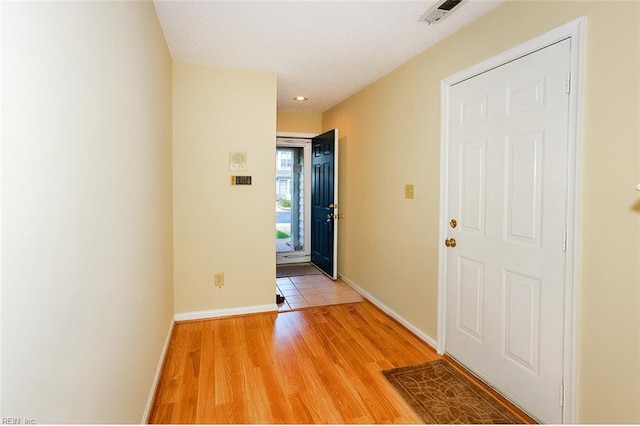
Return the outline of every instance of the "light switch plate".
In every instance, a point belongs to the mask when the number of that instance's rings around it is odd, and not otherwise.
[[[406,184],[405,187],[405,198],[410,199],[414,199],[414,185],[412,184]]]

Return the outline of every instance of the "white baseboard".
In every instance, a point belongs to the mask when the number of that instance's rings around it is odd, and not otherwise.
[[[409,322],[368,292],[344,275],[339,273],[339,277],[346,283],[368,300],[397,321],[430,346],[435,350],[438,346],[437,341],[425,333]]]
[[[141,421],[141,424],[148,424],[149,418],[154,401],[154,399],[162,370],[165,358],[170,342],[174,327],[175,321],[172,320],[157,364],[154,375],[147,401],[143,414]]]
[[[268,312],[274,312],[278,310],[277,303],[253,306],[231,308],[215,309],[209,310],[188,312],[175,314],[175,322],[202,319],[206,319],[248,314]]]

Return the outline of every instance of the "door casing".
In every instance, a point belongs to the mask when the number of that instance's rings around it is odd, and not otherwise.
[[[300,147],[304,149],[304,162],[305,166],[304,173],[304,189],[305,193],[310,193],[311,170],[309,166],[311,162],[311,138],[302,137],[282,136],[278,132],[276,146],[279,147]],[[305,235],[304,243],[304,247],[302,251],[297,251],[276,253],[276,264],[283,264],[309,262],[311,259],[311,254],[310,235]],[[310,227],[310,215],[311,201],[310,197],[305,197],[304,202],[304,210],[305,214],[304,221],[305,232],[309,233]]]
[[[565,286],[563,362],[563,380],[565,389],[563,419],[563,423],[576,423],[577,417],[577,320],[578,306],[577,289],[578,285],[580,210],[580,194],[582,118],[584,68],[584,51],[586,18],[581,17],[500,54],[444,79],[441,83],[441,121],[440,206],[439,243],[446,239],[448,228],[448,162],[449,90],[453,85],[557,42],[566,39],[571,39],[571,68],[569,102],[569,145],[568,160],[569,168],[567,182],[568,191],[567,208],[567,263],[565,277]],[[437,350],[439,354],[444,354],[446,345],[446,256],[444,244],[439,244],[438,289],[438,321]]]

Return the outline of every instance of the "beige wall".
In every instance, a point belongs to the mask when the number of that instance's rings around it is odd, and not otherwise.
[[[640,201],[633,187],[640,179],[640,104],[640,2],[540,2],[518,1],[505,4],[324,114],[323,129],[340,128],[340,176],[341,210],[345,217],[341,224],[339,269],[341,273],[371,293],[430,336],[437,335],[437,286],[439,209],[440,80],[446,77],[580,16],[587,16],[586,75],[584,109],[581,251],[579,291],[578,360],[578,421],[599,423],[640,422],[640,267]],[[402,198],[404,183],[415,183],[415,201]]]
[[[322,129],[322,113],[306,112],[284,111],[278,110],[277,115],[277,132],[284,132],[309,133],[321,133]]]
[[[172,318],[171,59],[152,2],[54,3],[3,2],[2,131],[2,399],[2,416],[30,418],[40,423],[140,423],[154,374]]]
[[[209,310],[275,304],[275,211],[274,202],[275,178],[276,74],[225,69],[175,62],[173,83],[174,139],[173,163],[174,169],[174,277],[175,313]],[[253,186],[230,186],[229,150],[247,151],[248,169],[245,174],[253,176]],[[219,289],[214,288],[214,275],[217,271],[225,274],[225,288]]]

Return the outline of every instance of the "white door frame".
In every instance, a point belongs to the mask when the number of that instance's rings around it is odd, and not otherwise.
[[[311,247],[309,233],[311,222],[311,217],[309,213],[311,208],[311,199],[307,195],[304,199],[304,204],[303,208],[304,214],[303,218],[305,233],[304,241],[302,250],[298,250],[283,252],[276,252],[276,264],[286,264],[293,263],[310,262],[311,258]],[[303,193],[310,194],[310,189],[311,171],[309,165],[311,161],[311,139],[303,138],[288,138],[278,137],[276,143],[277,149],[286,147],[299,148],[303,148],[304,166],[304,184]]]
[[[565,392],[563,411],[563,423],[576,423],[577,417],[577,337],[579,242],[581,204],[580,199],[581,154],[584,66],[584,50],[586,18],[581,17],[500,54],[446,78],[441,83],[440,211],[439,242],[445,241],[448,230],[448,196],[449,96],[451,86],[565,39],[570,39],[571,73],[569,83],[569,132],[567,214],[567,240],[565,282],[563,380]],[[444,355],[446,344],[446,250],[443,242],[439,246],[438,287],[438,315],[437,352]]]
[[[311,173],[310,169],[311,157],[310,143],[312,138],[318,134],[306,133],[276,132],[276,146],[291,146],[304,148],[305,180],[305,186],[310,186],[304,190],[309,194],[311,193],[310,189]],[[311,220],[310,212],[311,206],[311,201],[310,197],[305,197],[305,201],[304,209],[305,215],[304,219],[305,233],[304,246],[303,253],[297,252],[276,253],[276,264],[284,264],[306,262],[310,262],[311,258],[310,238]],[[301,143],[282,143],[278,141],[283,139],[294,140],[299,140]]]

